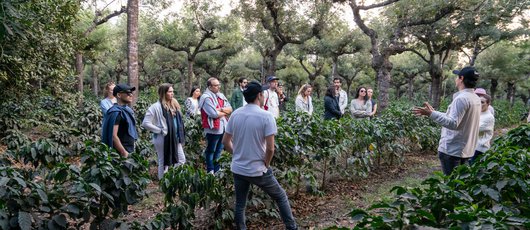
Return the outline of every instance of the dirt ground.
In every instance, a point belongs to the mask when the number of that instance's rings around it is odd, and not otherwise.
[[[374,170],[367,178],[354,180],[331,180],[326,187],[328,188],[323,196],[313,195],[302,193],[297,196],[290,194],[289,197],[294,215],[299,225],[300,229],[320,229],[332,226],[347,227],[353,227],[354,223],[348,215],[351,210],[355,208],[365,208],[382,199],[391,197],[390,189],[395,186],[418,186],[422,180],[431,176],[433,171],[440,170],[438,160],[435,154],[407,154],[404,163],[398,166],[382,166]],[[128,215],[123,218],[126,222],[135,221],[143,222],[152,218],[163,209],[163,195],[160,191],[156,182],[149,184],[148,191],[149,197],[143,200],[140,204],[130,207]],[[248,222],[249,229],[285,229],[280,219],[268,219]],[[247,209],[247,215],[251,214]],[[195,227],[201,229],[200,225]]]

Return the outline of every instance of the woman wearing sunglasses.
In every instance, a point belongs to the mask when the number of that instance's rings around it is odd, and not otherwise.
[[[365,118],[369,117],[372,113],[372,106],[371,102],[368,101],[367,93],[367,89],[362,86],[357,89],[355,97],[351,102],[350,109],[353,118]]]

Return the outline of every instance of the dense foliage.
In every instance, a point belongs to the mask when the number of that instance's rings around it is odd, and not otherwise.
[[[99,143],[100,136],[101,113],[94,98],[86,97],[80,110],[77,106],[77,102],[40,94],[38,100],[2,103],[1,115],[2,139],[8,150],[0,155],[0,224],[12,228],[54,228],[80,227],[86,224],[103,229],[127,226],[136,229],[157,229],[166,227],[191,228],[196,224],[196,210],[202,210],[212,217],[207,223],[210,227],[220,229],[230,226],[233,221],[233,181],[229,170],[230,156],[224,153],[220,161],[223,169],[214,176],[205,174],[203,163],[204,140],[199,119],[185,118],[187,138],[185,148],[187,162],[185,166],[169,170],[160,182],[161,189],[165,195],[165,209],[153,219],[146,222],[124,223],[116,219],[127,210],[127,205],[138,203],[145,195],[145,188],[149,181],[148,168],[156,163],[150,133],[141,128],[136,153],[129,158],[121,158],[116,152]],[[380,115],[370,120],[345,117],[338,121],[323,121],[321,104],[316,103],[314,116],[286,111],[278,121],[278,132],[276,140],[276,153],[273,164],[275,174],[282,185],[290,193],[309,192],[319,194],[326,192],[329,177],[352,179],[368,176],[373,169],[383,165],[400,164],[404,159],[403,154],[410,151],[430,153],[435,149],[439,136],[439,127],[433,125],[429,119],[414,117],[409,111],[412,105],[408,102],[396,101]],[[254,190],[248,202],[249,210],[254,213],[248,217],[258,222],[268,218],[280,218],[275,206],[264,192]],[[134,106],[139,124],[149,105],[157,99],[154,92],[143,96]],[[500,117],[508,117],[502,124],[511,125],[518,122],[499,111]]]
[[[383,202],[375,204],[366,211],[357,209],[350,213],[354,220],[359,221],[355,229],[405,229],[421,227],[449,228],[454,229],[474,229],[478,228],[497,229],[525,229],[530,227],[530,180],[530,125],[525,124],[509,132],[495,141],[491,149],[482,156],[471,166],[461,166],[449,176],[444,176],[439,173],[423,182],[424,187],[409,188],[397,187],[392,189],[396,194],[394,200],[390,202]]]

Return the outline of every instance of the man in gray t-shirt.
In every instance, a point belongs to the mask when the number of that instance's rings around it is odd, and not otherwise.
[[[233,174],[236,198],[235,211],[235,220],[237,229],[246,229],[245,216],[246,201],[250,185],[254,183],[275,200],[280,212],[280,215],[287,229],[298,229],[292,213],[286,192],[279,184],[272,172],[270,165],[274,152],[274,137],[277,132],[276,121],[271,113],[260,108],[264,102],[264,98],[263,91],[269,87],[264,87],[259,83],[254,81],[249,83],[243,93],[245,100],[248,104],[233,112],[227,125],[223,139],[223,143],[226,150],[232,154],[231,170]]]

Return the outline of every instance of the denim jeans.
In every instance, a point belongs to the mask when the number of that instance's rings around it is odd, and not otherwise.
[[[438,152],[439,157],[441,164],[442,170],[445,175],[450,175],[451,173],[454,169],[455,168],[460,165],[466,164],[469,158],[462,158],[449,155],[442,152]]]
[[[223,147],[222,140],[223,134],[206,134],[207,146],[204,154],[205,154],[207,172],[213,171],[216,172],[221,168],[217,162],[217,161],[220,157],[221,152],[224,146]]]
[[[233,173],[236,199],[235,210],[235,215],[236,229],[246,230],[245,215],[245,211],[247,199],[247,194],[248,194],[250,185],[253,184],[259,187],[271,197],[275,201],[277,206],[279,209],[281,218],[287,229],[297,229],[297,226],[293,216],[287,195],[274,176],[270,168],[266,173],[258,177],[249,177]]]

